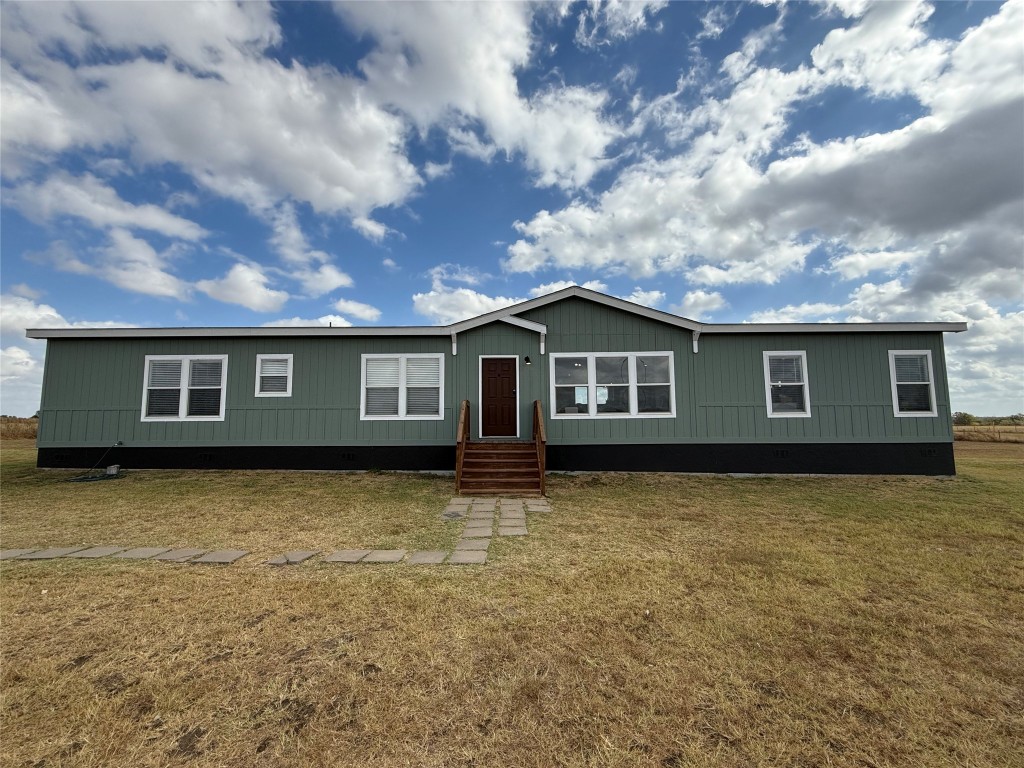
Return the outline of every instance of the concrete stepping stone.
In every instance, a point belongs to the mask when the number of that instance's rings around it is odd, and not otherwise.
[[[36,549],[9,549],[0,551],[0,560],[14,559],[37,551]]]
[[[324,562],[333,563],[357,563],[365,557],[370,554],[371,550],[339,550],[328,555],[324,558]]]
[[[181,548],[183,549],[173,549],[154,556],[151,559],[159,561],[184,562],[204,553],[208,550],[200,549]]]
[[[80,546],[79,547],[57,548],[51,548],[27,553],[19,556],[18,559],[24,559],[28,560],[35,559],[52,559],[64,557],[72,553],[87,549],[86,547]]]
[[[438,564],[443,563],[448,554],[446,551],[414,551],[410,553],[406,563],[414,565],[425,564]]]
[[[485,564],[487,560],[487,551],[462,551],[458,550],[453,552],[448,562],[451,564]]]
[[[127,559],[149,559],[159,555],[170,551],[170,548],[162,547],[140,547],[127,550],[113,555],[114,558]]]
[[[372,551],[359,562],[363,563],[396,563],[401,561],[405,556],[406,550],[402,549],[400,550],[376,550]]]
[[[493,520],[471,520],[466,523],[465,529],[483,529],[490,530],[493,526]]]
[[[498,532],[498,536],[524,536],[528,535],[528,529],[524,526],[522,527],[499,527]]]
[[[466,515],[464,511],[450,511],[446,510],[441,516],[443,519],[450,520],[456,520],[464,518]]]
[[[209,553],[192,561],[195,564],[231,564],[249,554],[249,551],[239,550],[217,550]]]
[[[526,517],[525,513],[514,514],[508,514],[502,513],[499,518],[499,524],[505,524],[512,523],[521,525],[525,524]]]
[[[469,514],[468,519],[470,522],[475,521],[485,521],[489,522],[493,520],[494,514],[493,512],[473,512]]]
[[[265,564],[274,565],[290,565],[299,564],[309,559],[317,554],[317,551],[290,551],[280,555],[276,556],[268,560]]]
[[[120,552],[124,551],[125,547],[109,546],[96,546],[91,548],[72,553],[66,556],[69,558],[96,558],[110,556]]]
[[[468,539],[460,540],[456,546],[456,551],[485,551],[489,548],[491,540],[489,538],[485,539]]]
[[[491,538],[493,528],[488,527],[486,528],[482,528],[466,529],[461,536],[462,539],[486,538]]]

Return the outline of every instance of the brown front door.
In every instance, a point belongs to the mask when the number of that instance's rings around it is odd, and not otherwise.
[[[481,437],[517,437],[517,425],[518,399],[516,389],[517,358],[481,358]]]

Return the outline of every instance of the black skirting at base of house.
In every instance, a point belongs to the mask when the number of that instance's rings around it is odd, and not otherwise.
[[[236,469],[327,470],[407,470],[454,471],[456,454],[454,445],[426,445],[392,446],[209,446],[187,447],[145,447],[117,446],[110,449],[102,447],[80,447],[44,448],[38,449],[37,466],[43,468],[89,468],[98,464],[104,467],[117,464],[124,469]]]
[[[547,451],[547,467],[549,471],[604,471],[769,474],[894,474],[948,476],[956,474],[952,443],[736,443],[673,443],[667,444],[594,445],[549,445]]]
[[[643,444],[548,445],[546,466],[549,471],[605,471],[718,473],[955,475],[953,443],[789,443],[785,444],[647,443]],[[456,448],[452,445],[389,446],[310,446],[94,447],[39,448],[37,466],[44,468],[85,468],[118,464],[125,469],[237,469],[454,471]]]

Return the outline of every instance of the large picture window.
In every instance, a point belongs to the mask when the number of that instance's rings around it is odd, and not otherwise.
[[[551,353],[552,418],[654,418],[674,416],[674,403],[673,357],[671,352],[645,352],[641,353]]]
[[[156,356],[146,356],[143,396],[142,421],[152,421],[224,420],[225,403],[227,355],[177,356],[160,355]]]
[[[927,350],[889,350],[889,361],[893,408],[895,417],[932,417],[937,415],[931,352]]]
[[[443,378],[444,354],[421,354],[389,355],[367,354],[362,356],[361,419],[443,419]]]
[[[763,355],[767,410],[768,418],[778,418],[811,417],[809,388],[806,365],[806,353],[802,351],[765,351]]]

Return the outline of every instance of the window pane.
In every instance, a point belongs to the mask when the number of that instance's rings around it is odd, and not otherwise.
[[[220,416],[220,410],[221,392],[219,388],[215,389],[190,389],[188,395],[188,416]]]
[[[260,393],[287,393],[287,375],[277,376],[273,376],[265,375],[260,377]]]
[[[398,416],[398,405],[399,391],[397,386],[392,388],[368,388],[366,391],[366,415]]]
[[[148,389],[146,416],[170,416],[177,417],[179,414],[180,400],[180,389]]]
[[[930,388],[928,384],[898,384],[897,388],[899,412],[931,412]]]
[[[191,387],[220,387],[221,383],[222,367],[222,360],[192,360],[190,364],[190,378],[189,383]]]
[[[588,414],[587,395],[587,387],[565,386],[567,387],[556,387],[556,413],[583,414]]]
[[[629,384],[629,373],[628,358],[624,356],[622,357],[598,357],[595,359],[596,375],[596,382],[603,385],[610,384]]]
[[[372,358],[366,360],[366,387],[399,387],[399,358]]]
[[[803,383],[802,361],[800,356],[783,356],[779,357],[771,356],[769,360],[770,379],[772,383],[780,382],[783,383]]]
[[[408,387],[407,392],[407,404],[406,409],[407,415],[440,415],[440,390],[436,387]]]
[[[790,385],[774,386],[771,387],[772,409],[772,413],[780,413],[805,412],[804,397],[803,393],[804,389],[802,385]]]
[[[149,377],[149,386],[154,387],[172,387],[176,388],[181,386],[181,372],[182,360],[151,360],[149,364],[150,366]]]
[[[671,387],[666,385],[664,386],[638,386],[637,392],[638,402],[638,413],[671,413]]]
[[[666,384],[670,383],[669,357],[665,356],[637,356],[637,383],[642,384],[649,383]]]
[[[629,413],[629,386],[598,387],[597,413]]]
[[[289,359],[262,359],[260,364],[262,376],[288,376]]]
[[[929,381],[927,359],[926,355],[900,355],[895,357],[895,364],[896,378],[898,383],[907,382],[912,382],[917,383]]]
[[[406,362],[406,384],[410,387],[438,387],[440,383],[440,360],[436,358],[409,358]]]
[[[554,360],[555,376],[555,381],[556,385],[580,384],[585,386],[588,382],[587,358],[557,358]]]

